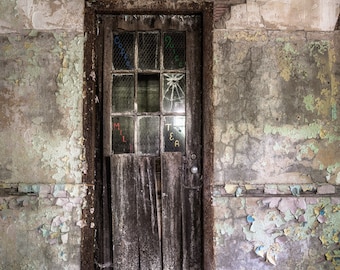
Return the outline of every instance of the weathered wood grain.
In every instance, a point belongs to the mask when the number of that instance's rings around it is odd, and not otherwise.
[[[200,187],[191,188],[187,186],[183,188],[183,199],[182,203],[183,221],[183,248],[184,252],[183,257],[183,269],[198,270],[202,269],[202,257],[203,259],[202,250],[202,234],[202,215],[200,210],[202,207],[202,192]]]
[[[150,270],[151,269],[162,269],[161,248],[161,243],[159,238],[159,234],[157,210],[157,206],[156,199],[157,201],[156,186],[156,171],[154,157],[138,157],[138,169],[137,186],[136,190],[137,194],[137,204],[138,218],[137,222],[138,226],[139,242],[140,269]]]
[[[183,253],[182,250],[182,214],[181,193],[182,181],[181,177],[182,173],[182,153],[168,153],[163,153],[161,157],[162,171],[162,242],[163,264],[163,269],[171,270],[172,269],[177,270],[182,268]]]
[[[113,218],[112,222],[113,226],[113,265],[114,269],[124,270],[139,269],[139,250],[138,239],[137,216],[136,191],[136,162],[134,156],[130,155],[112,155],[111,179],[112,181],[112,212]]]
[[[111,199],[111,161],[110,157],[106,157],[105,159],[103,171],[102,198],[102,213],[101,211],[102,217],[102,246],[102,255],[101,264],[110,264],[112,261],[112,222]]]

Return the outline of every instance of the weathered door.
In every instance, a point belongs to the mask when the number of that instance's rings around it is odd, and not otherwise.
[[[201,17],[193,15],[101,15],[99,29],[104,35],[102,67],[103,73],[103,147],[104,159],[108,160],[105,170],[109,176],[108,187],[111,191],[113,268],[121,270],[126,269],[202,269],[202,205],[201,130],[202,126],[201,101]]]

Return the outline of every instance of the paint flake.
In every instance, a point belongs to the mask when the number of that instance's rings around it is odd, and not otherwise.
[[[268,205],[269,208],[276,208],[278,207],[281,200],[281,198],[278,198],[274,197],[272,198],[267,198],[263,200],[262,199],[262,203],[265,205]]]
[[[255,248],[255,253],[259,256],[263,258],[265,257],[265,253],[266,253],[265,247],[261,245],[262,246],[259,246]]]
[[[224,188],[227,194],[233,194],[235,193],[238,186],[239,185],[236,185],[226,184]]]
[[[248,215],[247,217],[247,221],[248,223],[252,223],[256,220],[250,215]]]
[[[293,196],[300,196],[301,188],[301,186],[300,185],[296,185],[294,186],[290,186],[290,190]]]

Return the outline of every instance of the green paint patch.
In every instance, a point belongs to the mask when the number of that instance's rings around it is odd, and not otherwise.
[[[325,133],[325,138],[329,140],[330,143],[337,141],[340,141],[340,136],[334,135],[336,134],[328,133],[326,135]]]
[[[331,114],[332,120],[337,120],[337,108],[336,104],[333,104],[331,110]]]
[[[325,40],[320,40],[322,41],[314,41],[309,43],[308,48],[311,56],[316,56],[314,55],[319,54],[324,55],[329,49],[329,45],[330,47],[329,41]]]
[[[316,104],[315,106],[318,112],[318,115],[322,115],[322,116],[326,117],[330,114],[331,110],[332,102],[332,94],[330,89],[325,88],[321,90],[321,96],[315,99]]]
[[[303,145],[301,146],[296,157],[297,160],[300,161],[305,158],[309,159],[309,160],[313,158],[319,151],[319,148],[313,143],[309,143],[311,144]]]
[[[280,144],[278,144],[277,141],[273,147],[273,150],[276,152],[282,152],[287,154],[289,153],[289,149],[286,148]]]
[[[300,55],[299,51],[289,42],[283,42],[279,45],[280,47],[277,52],[278,68],[279,66],[280,71],[280,75],[284,80],[288,82],[292,77],[297,78],[304,79],[307,77],[307,73],[306,68],[305,66],[301,64],[298,58]]]
[[[310,111],[312,111],[313,112],[315,108],[315,104],[314,95],[312,94],[308,94],[310,95],[305,96],[303,101],[307,110]]]
[[[230,236],[234,233],[235,229],[232,225],[228,224],[228,222],[226,221],[224,222],[216,222],[215,227],[216,232],[221,235],[225,235]]]
[[[331,174],[335,172],[336,170],[340,168],[340,162],[336,162],[336,163],[331,165],[327,167],[327,172]]]
[[[294,55],[298,55],[298,53],[296,49],[294,49],[292,45],[290,45],[292,44],[288,42],[287,44],[286,42],[283,48],[283,51],[287,53],[288,54]]]
[[[321,125],[320,125],[316,123],[313,123],[308,125],[295,128],[289,125],[280,126],[280,127],[276,126],[266,125],[264,128],[264,133],[267,134],[274,134],[272,135],[278,134],[282,136],[288,137],[292,139],[299,140],[318,138],[321,130],[322,129]]]

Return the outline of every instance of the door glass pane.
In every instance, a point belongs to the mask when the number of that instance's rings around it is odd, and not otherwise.
[[[113,117],[112,120],[112,150],[114,154],[127,153],[133,153],[134,151],[134,123],[133,118],[129,117]]]
[[[157,33],[152,33],[148,32],[144,33],[143,32],[138,34],[138,67],[141,69],[158,69],[159,67],[159,34]]]
[[[164,34],[164,68],[167,69],[180,69],[185,67],[185,49],[186,45],[185,40],[185,33],[183,32],[168,32]]]
[[[164,74],[164,78],[163,97],[163,108],[165,112],[185,112],[185,74],[179,73],[166,73],[168,74]]]
[[[141,154],[153,154],[158,155],[159,153],[159,143],[160,139],[159,132],[159,118],[160,117],[157,116],[153,117],[139,117],[138,120],[139,121],[138,126],[139,130],[138,131],[138,153]]]
[[[134,33],[127,32],[125,33],[114,33],[113,38],[113,69],[116,70],[130,70],[134,68]]]
[[[159,74],[139,74],[138,77],[138,89],[137,96],[138,112],[156,112],[160,110],[159,100],[160,92],[159,87],[160,89],[160,83]]]
[[[112,112],[124,112],[133,111],[134,107],[134,76],[132,75],[114,75],[113,77],[112,90]]]
[[[165,117],[165,121],[163,129],[164,139],[164,151],[167,152],[184,152],[185,150],[185,117],[183,116],[172,116],[170,117]]]

